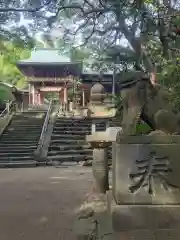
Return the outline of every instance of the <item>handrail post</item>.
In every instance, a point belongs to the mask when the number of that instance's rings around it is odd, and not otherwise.
[[[10,112],[10,108],[9,104],[10,106],[9,99],[6,103],[7,114],[8,113]]]
[[[42,129],[40,137],[37,148],[34,152],[34,156],[40,158],[40,159],[43,158],[42,155],[42,147],[44,143],[44,135],[47,130],[48,125],[51,111],[52,109],[52,99],[49,105],[48,110],[46,114],[46,115]]]
[[[0,115],[0,118],[7,114],[9,114],[11,109],[10,108],[13,102],[12,101],[10,102],[6,102],[6,107],[5,108]]]

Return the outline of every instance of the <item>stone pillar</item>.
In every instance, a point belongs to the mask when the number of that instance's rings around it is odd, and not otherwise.
[[[108,173],[109,175],[108,158],[108,147],[112,144],[112,140],[110,138],[108,141],[108,136],[106,132],[94,132],[96,133],[92,133],[92,135],[88,135],[86,138],[86,141],[90,143],[93,149],[93,153],[92,170],[95,183],[95,188],[97,193],[105,194],[109,189],[109,178]]]
[[[40,93],[38,89],[36,95],[37,96],[37,100],[36,100],[38,105],[40,105],[40,99],[41,101],[40,97]]]
[[[64,91],[64,111],[67,111],[67,86],[65,82]]]
[[[67,103],[67,87],[65,87],[64,90],[64,103]]]
[[[108,146],[105,142],[103,143],[94,142],[93,147],[94,147],[93,152],[92,170],[95,183],[95,188],[97,193],[101,193],[105,194],[108,189],[109,191],[109,187],[108,164]]]
[[[39,103],[39,94],[37,90],[35,88],[35,105],[38,105]]]
[[[29,105],[32,104],[32,92],[31,87],[32,89],[31,84],[29,84],[29,101],[28,99],[29,102],[28,103]]]
[[[32,104],[34,105],[36,101],[36,95],[35,97],[36,94],[34,85],[32,85]]]
[[[93,121],[92,119],[91,132],[92,134],[96,132],[96,121]]]
[[[85,92],[83,88],[82,93],[82,105],[84,109],[85,106]]]

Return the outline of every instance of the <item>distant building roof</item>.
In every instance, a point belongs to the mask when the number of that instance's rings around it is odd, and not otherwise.
[[[18,63],[27,63],[46,64],[56,64],[65,63],[70,64],[72,63],[69,57],[62,55],[59,54],[59,49],[43,48],[37,48],[33,50],[32,50],[30,58],[22,60],[21,59]]]
[[[101,75],[101,72],[93,71],[90,69],[84,68],[86,69],[83,69],[82,75]],[[109,71],[105,72],[102,71],[102,75],[113,75],[113,71]]]

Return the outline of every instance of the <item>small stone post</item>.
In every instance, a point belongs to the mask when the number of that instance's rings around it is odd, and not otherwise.
[[[93,156],[92,169],[95,182],[95,187],[97,192],[105,194],[108,189],[109,191],[109,187],[108,164],[108,149],[109,143],[107,146],[106,142],[102,142],[104,143],[96,143],[93,150]]]
[[[108,189],[109,191],[109,180],[108,155],[108,148],[112,143],[112,142],[107,140],[107,136],[106,132],[95,132],[91,134],[93,135],[88,135],[87,138],[87,140],[91,145],[93,149],[93,153],[92,170],[95,183],[95,188],[97,193],[105,194]]]

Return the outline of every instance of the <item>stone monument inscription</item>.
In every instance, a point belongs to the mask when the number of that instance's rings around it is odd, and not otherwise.
[[[172,236],[178,231],[179,235],[173,239],[180,239],[180,164],[179,160],[180,138],[180,124],[178,116],[174,112],[171,105],[167,100],[169,95],[162,86],[152,84],[148,76],[143,74],[135,78],[131,78],[125,81],[121,85],[121,92],[123,107],[123,112],[122,131],[117,134],[116,141],[112,143],[112,201],[110,207],[110,211],[112,219],[112,225],[115,232],[122,232],[126,231],[125,239],[133,239],[135,232],[138,232],[138,237],[134,239],[169,239],[168,234]],[[140,121],[144,121],[152,129],[149,133],[139,134],[136,132],[136,128]],[[140,234],[146,230],[148,233],[145,238]],[[160,238],[153,234],[159,234],[161,231]]]

